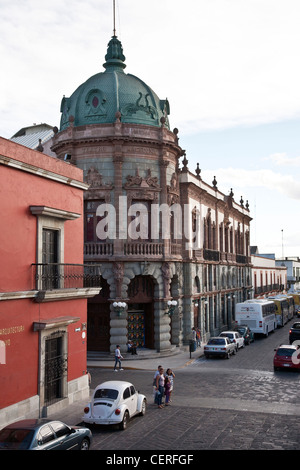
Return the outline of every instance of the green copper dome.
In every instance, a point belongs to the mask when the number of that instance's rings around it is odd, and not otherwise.
[[[105,57],[106,62],[103,64],[105,71],[97,74],[89,78],[86,82],[79,86],[70,98],[63,97],[61,104],[61,117],[60,130],[66,129],[70,124],[69,120],[71,116],[75,126],[79,126],[91,124],[97,124],[112,123],[116,121],[116,113],[121,112],[120,118],[121,122],[147,125],[161,127],[161,118],[165,118],[165,126],[169,128],[168,116],[169,112],[169,104],[167,100],[160,100],[150,87],[137,77],[124,72],[125,66],[125,59],[121,43],[114,35],[108,45],[107,53]]]

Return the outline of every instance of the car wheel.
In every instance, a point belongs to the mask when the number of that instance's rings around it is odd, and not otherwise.
[[[84,439],[83,439],[80,446],[80,450],[89,450],[90,444],[89,440],[86,438]]]
[[[128,411],[125,411],[123,418],[119,426],[121,430],[125,430],[127,427],[129,419],[129,415]]]
[[[142,406],[140,415],[143,416],[146,414],[146,400],[144,399],[142,403]]]

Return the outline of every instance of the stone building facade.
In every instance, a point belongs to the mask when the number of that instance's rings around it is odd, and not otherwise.
[[[85,263],[101,263],[102,289],[100,294],[88,301],[88,351],[113,351],[117,343],[126,352],[128,339],[134,340],[138,346],[163,351],[189,342],[192,326],[199,326],[203,336],[215,334],[231,326],[234,313],[234,303],[246,299],[251,288],[250,227],[250,212],[242,201],[236,204],[232,192],[227,196],[219,191],[215,179],[211,185],[202,180],[199,167],[193,172],[189,170],[185,151],[179,146],[178,129],[171,131],[168,118],[170,110],[168,100],[160,100],[150,87],[137,77],[124,73],[125,59],[120,41],[114,35],[108,45],[104,72],[96,74],[79,87],[71,96],[62,100],[60,129],[56,128],[51,148],[58,158],[66,160],[82,169],[86,183],[90,185],[85,194],[85,232],[84,255]]]

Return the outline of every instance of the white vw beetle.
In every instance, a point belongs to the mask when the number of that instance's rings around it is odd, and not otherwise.
[[[131,383],[123,381],[107,381],[97,386],[94,391],[92,398],[88,406],[84,408],[83,422],[89,424],[102,424],[106,425],[115,424],[119,424],[120,429],[126,429],[128,421],[130,418],[137,414],[145,415],[146,411],[146,396],[139,393]]]

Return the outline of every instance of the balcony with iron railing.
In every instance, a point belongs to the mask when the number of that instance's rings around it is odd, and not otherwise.
[[[220,252],[216,250],[208,249],[204,249],[203,252],[203,256],[205,260],[212,261],[217,261],[217,263],[220,259]]]
[[[62,289],[75,289],[100,288],[101,282],[100,265],[90,264],[72,264],[50,263],[43,264],[42,262],[37,264],[32,264],[32,288],[36,290],[43,291]]]

